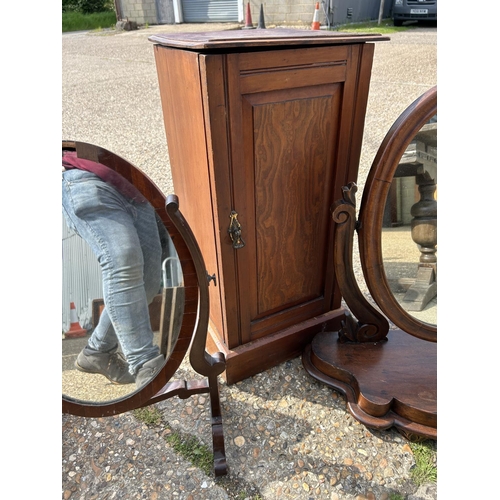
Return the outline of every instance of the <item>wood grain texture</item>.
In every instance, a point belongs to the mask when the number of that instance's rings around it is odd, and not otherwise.
[[[287,101],[256,106],[253,113],[254,123],[255,209],[257,253],[257,318],[262,314],[321,296],[323,292],[328,213],[324,208],[329,205],[329,185],[325,177],[332,160],[332,152],[329,146],[333,128],[332,117],[332,96]]]
[[[349,410],[355,418],[368,427],[378,429],[387,429],[393,426],[406,433],[433,439],[437,439],[437,345],[408,335],[400,330],[390,330],[386,341],[370,343],[342,343],[337,341],[337,332],[325,332],[317,335],[303,355],[303,362],[306,369],[313,377],[343,393],[347,398]]]
[[[202,51],[213,51],[223,49],[237,49],[242,47],[263,48],[270,48],[278,46],[314,46],[344,44],[388,40],[390,39],[379,34],[352,34],[328,31],[293,29],[261,29],[257,30],[236,30],[212,32],[182,33],[159,34],[148,37],[150,41],[166,46],[187,49],[194,49]]]

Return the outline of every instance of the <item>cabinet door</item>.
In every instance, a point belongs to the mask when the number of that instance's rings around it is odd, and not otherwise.
[[[245,246],[234,251],[239,319],[238,343],[244,343],[286,328],[340,306],[340,296],[336,295],[332,261],[333,226],[330,213],[331,204],[341,196],[341,186],[347,182],[347,173],[359,159],[359,151],[352,156],[353,131],[360,129],[354,126],[356,85],[360,50],[358,46],[341,46],[228,54],[227,63],[231,164],[231,205],[237,213]]]

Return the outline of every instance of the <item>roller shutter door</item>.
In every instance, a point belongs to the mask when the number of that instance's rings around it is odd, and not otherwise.
[[[185,23],[208,22],[238,22],[238,0],[182,0],[183,20]]]

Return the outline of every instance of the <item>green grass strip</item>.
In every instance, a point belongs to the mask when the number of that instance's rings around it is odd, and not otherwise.
[[[62,32],[80,31],[87,30],[101,30],[107,28],[115,28],[117,20],[116,15],[114,11],[106,11],[102,12],[89,14],[84,14],[77,12],[68,12],[62,13]]]

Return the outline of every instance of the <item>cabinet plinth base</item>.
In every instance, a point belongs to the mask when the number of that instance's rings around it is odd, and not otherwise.
[[[264,371],[290,359],[301,355],[305,348],[320,331],[340,329],[341,322],[345,317],[345,310],[341,308],[310,319],[293,326],[234,348],[230,349],[223,343],[211,324],[207,341],[207,349],[212,354],[219,351],[225,355],[226,361],[226,371],[220,376],[230,385]]]
[[[374,343],[339,343],[337,331],[319,333],[305,350],[302,358],[305,369],[311,376],[344,394],[347,399],[347,405],[350,412],[359,422],[370,428],[383,430],[393,426],[409,439],[437,439],[437,344],[416,338],[400,330],[389,331],[386,340]]]

